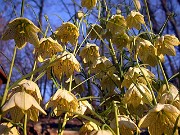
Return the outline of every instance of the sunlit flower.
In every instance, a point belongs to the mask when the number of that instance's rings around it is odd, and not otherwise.
[[[96,6],[97,0],[81,0],[81,6],[84,7],[85,7],[89,10]]]
[[[150,91],[148,87],[145,85],[141,83],[138,83],[136,87],[134,84],[131,84],[127,91],[126,92],[123,99],[123,102],[129,105],[131,105],[135,108],[136,108],[141,104],[145,104],[143,103],[150,104],[148,103],[152,101],[152,96]]]
[[[173,84],[169,83],[168,86],[169,84],[169,90],[167,89],[167,85],[165,84],[163,84],[160,88],[158,92],[158,97],[156,98],[160,101],[159,102],[163,104],[163,103],[167,103],[165,104],[169,103],[169,104],[174,102],[175,101],[179,100],[179,91]]]
[[[115,44],[118,49],[122,50],[122,48],[128,46],[129,42],[129,36],[125,33],[120,33],[116,34],[113,34],[113,36],[112,43]]]
[[[110,74],[112,75],[107,75],[103,76],[103,77],[100,83],[102,87],[102,90],[108,90],[108,95],[110,96],[114,94],[114,92],[113,92],[115,88],[116,87],[121,88],[121,82],[119,77],[115,74]]]
[[[114,34],[118,32],[119,33],[123,33],[126,28],[126,24],[127,26],[126,21],[124,18],[124,16],[120,15],[116,15],[112,16],[112,17],[107,23],[106,28],[110,30],[112,34],[113,33]]]
[[[39,41],[37,33],[41,30],[36,26],[35,27],[34,23],[26,18],[19,17],[21,18],[17,18],[8,23],[8,27],[4,34],[3,33],[2,39],[5,40],[14,39],[14,40],[16,44],[19,49],[23,48],[26,44],[28,42],[36,46],[40,45],[39,44]]]
[[[17,86],[13,88],[12,89],[9,93],[8,97],[9,101],[14,95],[15,94],[19,92],[25,92],[34,98],[39,105],[42,99],[41,95],[40,90],[37,84],[30,80],[23,79],[21,82],[19,82]],[[9,111],[13,120],[14,121],[18,122],[18,120],[21,120],[24,115],[24,113],[22,109],[18,107],[16,107],[16,106],[8,110],[8,113]],[[34,121],[37,121],[38,119],[39,114],[39,110],[35,107],[33,105],[30,109],[26,110],[27,114],[28,114],[28,118]]]
[[[87,31],[87,34],[89,34],[89,38],[92,40],[96,39],[100,39],[101,33],[103,30],[101,26],[97,24],[94,24],[90,26]]]
[[[73,45],[76,45],[79,35],[79,32],[77,27],[73,24],[69,22],[65,22],[67,23],[63,23],[55,32],[56,38],[63,43],[66,44],[69,42]]]
[[[89,135],[92,131],[97,131],[101,128],[94,123],[90,121],[90,122],[85,123],[80,129],[79,132],[80,135],[87,135],[85,134]]]
[[[9,122],[7,123],[3,122],[5,123],[1,123],[0,126],[0,134],[3,135],[20,135],[20,134],[15,126],[14,128],[13,125]]]
[[[134,132],[137,131],[139,132],[139,130],[137,126],[130,118],[125,115],[122,115],[118,116],[119,129],[120,133],[120,134],[125,135],[134,135]],[[116,122],[115,118],[111,121],[110,125],[113,130],[116,131]]]
[[[126,21],[127,21],[127,25],[129,28],[130,29],[134,27],[135,28],[139,30],[141,29],[141,24],[145,24],[144,17],[140,12],[135,11],[131,11],[129,15],[127,16]]]
[[[180,110],[180,100],[176,100],[171,104],[174,106],[178,109]]]
[[[48,68],[51,70],[52,67],[52,69],[53,74],[59,79],[61,79],[63,73],[67,75],[66,76],[68,79],[72,74],[73,76],[74,71],[80,72],[80,64],[72,53],[67,52],[63,52],[63,54],[62,55],[58,55],[56,59],[60,59],[58,60],[52,65],[53,66]],[[50,72],[52,71],[48,71]]]
[[[157,39],[155,43],[155,45],[157,49],[157,53],[160,54],[164,54],[165,56],[165,54],[173,56],[177,55],[176,54],[176,52],[174,46],[178,46],[180,43],[180,42],[176,36],[167,34],[163,36],[158,38]]]
[[[112,135],[111,131],[107,130],[100,130],[96,131],[92,131],[89,135]]]
[[[73,116],[73,112],[76,112],[78,108],[78,101],[76,97],[70,92],[64,89],[58,89],[56,92],[50,99],[47,103],[46,106],[46,108],[52,107],[53,111],[56,116],[60,116],[62,113],[67,112],[68,114],[68,116]]]
[[[110,60],[108,59],[104,56],[100,57],[99,56],[96,60],[96,62],[95,60],[92,66],[92,69],[91,69],[93,73],[98,73],[97,77],[101,77],[100,78],[107,74],[109,74],[109,75],[114,73],[115,72],[115,68]]]
[[[86,100],[82,100],[84,101],[79,101],[79,106],[78,113],[83,114],[81,115],[86,114],[87,114],[91,112],[91,110],[94,110],[93,106]]]
[[[9,94],[8,96],[9,98],[13,96],[15,93],[24,91],[34,97],[39,104],[41,99],[42,101],[42,99],[39,87],[38,86],[36,83],[30,80],[23,79],[23,80],[19,82],[17,86],[13,88],[12,89]]]
[[[177,119],[180,114],[180,111],[174,106],[170,104],[162,104],[158,103],[155,107],[148,112],[147,115],[146,115],[140,120],[139,125],[140,128],[148,128],[150,135],[162,135],[163,133],[169,135],[171,135],[173,133],[173,129]],[[178,127],[180,127],[180,121],[178,121],[177,126]],[[176,128],[176,132],[175,135],[178,135],[178,131]]]
[[[83,59],[84,64],[85,63],[92,62],[92,63],[100,56],[99,51],[99,47],[95,44],[93,44],[87,43],[85,47],[81,50],[80,55]]]
[[[56,41],[54,40],[50,37],[48,38],[43,38],[41,39],[38,47],[36,47],[36,51],[38,56],[38,60],[41,62],[45,61],[43,60],[47,58],[51,58],[51,57],[59,52],[62,52],[63,50],[62,46]]]
[[[137,83],[142,83],[146,85],[147,85],[147,83],[143,75],[144,72],[144,74],[147,79],[149,83],[152,83],[152,81],[155,77],[155,75],[147,69],[143,67],[139,67],[141,68],[141,70],[137,67],[130,67],[124,76],[124,79],[122,83],[122,86],[125,86],[126,88],[130,88],[128,87],[133,83],[132,79],[133,80]],[[142,69],[142,73],[141,71]]]
[[[137,56],[138,54],[138,56],[142,61],[144,64],[149,64],[151,66],[156,66],[158,64],[157,59],[157,50],[152,44],[150,41],[142,39],[141,38],[138,42],[137,48],[136,52],[137,51],[135,55]]]
[[[36,115],[38,116],[38,112],[40,111],[45,114],[47,113],[40,107],[40,106],[34,97],[24,91],[20,92],[16,92],[5,104],[2,108],[3,113],[4,112],[9,111],[11,115],[13,121],[17,122],[22,119],[25,113],[27,113],[31,120],[37,121],[37,119],[32,119],[36,117],[32,116],[33,115],[35,114]],[[34,114],[32,114],[33,112]]]

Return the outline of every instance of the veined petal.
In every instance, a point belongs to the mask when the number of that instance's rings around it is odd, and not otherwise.
[[[139,122],[138,126],[141,128],[146,128],[150,125],[153,120],[154,122],[155,117],[156,119],[157,114],[155,113],[149,113],[143,117]]]
[[[8,110],[9,109],[10,109],[15,106],[15,95],[13,95],[10,99],[2,108],[2,110],[3,112]]]
[[[14,94],[15,96],[15,100],[14,100],[16,105],[23,110],[28,110],[32,105],[33,104],[29,101],[31,101],[33,97],[25,92],[24,91],[22,92],[18,92]]]

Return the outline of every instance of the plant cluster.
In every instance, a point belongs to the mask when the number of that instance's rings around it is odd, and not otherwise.
[[[129,11],[127,15],[123,15],[119,9],[115,15],[110,15],[105,18],[98,18],[97,22],[91,25],[87,24],[86,17],[91,13],[90,10],[96,6],[100,6],[97,0],[81,0],[81,6],[87,8],[87,13],[77,12],[77,20],[75,24],[71,22],[63,22],[48,38],[47,33],[38,28],[33,22],[28,19],[23,17],[23,11],[20,17],[16,18],[8,23],[7,28],[2,37],[2,40],[14,39],[15,45],[14,53],[11,67],[7,83],[1,103],[1,120],[9,121],[0,124],[0,134],[19,134],[16,127],[22,128],[26,135],[27,120],[38,121],[39,113],[47,114],[40,105],[42,98],[38,85],[36,83],[40,78],[46,74],[49,80],[53,80],[57,90],[46,104],[45,109],[52,108],[50,113],[58,117],[63,117],[63,125],[58,129],[58,134],[63,134],[67,121],[77,117],[82,120],[83,124],[80,130],[80,135],[129,135],[140,134],[145,128],[152,135],[160,135],[164,134],[171,135],[178,135],[178,129],[180,126],[180,96],[179,91],[173,84],[169,83],[169,79],[165,75],[162,65],[165,55],[176,56],[175,46],[179,45],[179,40],[173,35],[154,34],[148,27],[144,20],[144,16],[140,13],[141,6],[139,0],[134,0],[135,10]],[[10,80],[15,57],[16,55],[16,49],[22,49],[28,43],[34,45],[34,50],[35,62],[33,71],[19,79],[10,86]],[[162,80],[151,72],[151,67],[156,67],[162,75],[164,79]],[[97,97],[92,94],[94,90],[98,90],[99,96]],[[82,91],[88,91],[88,96],[83,97]],[[39,39],[38,33],[42,34],[43,38]],[[87,26],[86,34],[82,27]],[[99,40],[99,45],[92,42]],[[96,107],[91,105],[96,102]],[[36,65],[40,63],[40,68]],[[103,50],[101,44],[105,48]],[[82,39],[77,39],[81,36]]]

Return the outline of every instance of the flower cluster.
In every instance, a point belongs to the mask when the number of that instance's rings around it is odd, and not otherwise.
[[[106,9],[106,15],[100,12],[101,8],[109,8],[105,2],[101,5],[99,1],[97,6],[99,9],[97,22],[90,24],[88,18],[94,10],[91,9],[97,5],[97,0],[81,0],[82,11],[78,11],[72,18],[73,22],[63,22],[54,32],[51,28],[52,35],[48,37],[47,31],[40,30],[33,22],[26,18],[20,17],[13,20],[8,23],[7,28],[2,36],[3,40],[14,39],[17,49],[22,49],[27,43],[34,44],[35,63],[32,71],[20,79],[9,87],[9,80],[3,97],[4,103],[1,104],[2,117],[11,117],[7,121],[0,124],[0,134],[19,133],[15,126],[24,120],[26,126],[27,120],[38,121],[39,114],[40,112],[46,115],[46,113],[40,105],[42,101],[41,91],[36,83],[46,74],[48,79],[51,79],[53,91],[49,100],[45,105],[46,110],[51,108],[53,114],[57,117],[64,117],[62,127],[63,131],[67,121],[76,117],[83,122],[83,126],[80,128],[79,135],[129,135],[140,134],[145,127],[150,135],[160,135],[165,134],[169,135],[173,134],[178,135],[178,130],[180,126],[180,96],[178,88],[173,84],[169,83],[171,79],[176,77],[176,75],[169,78],[165,75],[162,64],[165,60],[166,55],[176,56],[176,48],[180,43],[179,39],[174,35],[167,34],[163,35],[159,34],[154,34],[153,31],[148,32],[149,28],[141,11],[141,5],[139,0],[133,0],[135,9],[131,11],[126,6],[127,15],[116,7],[116,14],[111,15],[111,9]],[[158,78],[156,75],[154,69],[158,69]],[[39,32],[43,33],[43,38],[39,39],[41,36]],[[83,12],[85,6],[87,12]],[[23,78],[31,78],[28,80]],[[12,68],[9,73],[12,73]]]

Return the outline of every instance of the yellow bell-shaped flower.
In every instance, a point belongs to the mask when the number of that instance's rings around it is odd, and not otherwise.
[[[33,22],[26,18],[20,17],[18,18],[17,18],[8,23],[8,27],[4,34],[3,33],[2,39],[5,40],[14,39],[15,42],[17,47],[20,49],[24,47],[26,44],[28,42],[36,46],[40,45],[39,44],[39,41],[37,33],[41,30],[36,26],[35,26]]]

